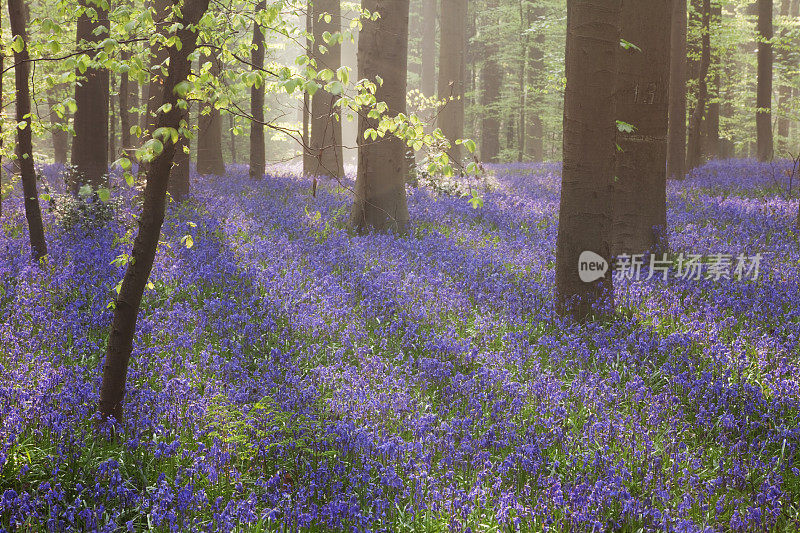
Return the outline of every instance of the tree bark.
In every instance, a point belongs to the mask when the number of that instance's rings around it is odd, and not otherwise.
[[[222,121],[220,112],[215,106],[213,102],[206,102],[204,108],[199,117],[199,130],[197,139],[197,170],[198,174],[222,176],[226,173],[222,148]],[[213,76],[220,77],[221,73],[220,57],[208,56],[205,61],[211,63],[211,72]]]
[[[364,139],[364,133],[368,128],[377,128],[377,121],[362,114],[359,118],[359,160],[354,203],[351,216],[351,226],[358,232],[373,230],[382,231],[393,230],[399,232],[405,231],[408,220],[405,186],[407,173],[406,150],[405,142],[390,134],[376,140]],[[389,117],[406,112],[409,0],[362,0],[362,8],[382,14],[377,21],[365,21],[359,37],[358,58],[359,78],[374,80],[378,75],[384,79],[383,84],[377,87],[376,96],[378,102],[386,102]]]
[[[617,152],[614,188],[614,255],[664,251],[666,222],[666,177],[670,59],[670,44],[672,0],[655,0],[645,3],[640,0],[622,0],[621,33],[623,39],[638,46],[640,50],[631,49],[620,52],[617,65],[616,119],[635,126],[635,132],[617,132],[617,143],[621,149]]]
[[[438,124],[446,138],[450,141],[451,146],[449,153],[454,160],[460,161],[462,156],[461,148],[455,141],[463,137],[464,127],[464,100],[465,86],[464,75],[466,67],[465,56],[467,12],[467,0],[441,0],[441,25],[440,29],[441,37],[439,56],[438,96],[440,100],[448,99],[446,105],[439,111]]]
[[[75,134],[73,141],[71,158],[74,174],[71,180],[71,191],[76,194],[82,185],[87,184],[95,189],[108,185],[108,139],[109,101],[109,73],[107,69],[88,68],[83,74],[77,74],[83,80],[75,86],[75,94],[76,110],[73,122]],[[94,46],[108,37],[109,21],[108,12],[89,0],[80,0],[79,5],[93,9],[96,13],[96,17],[91,17],[85,13],[80,14],[77,23],[77,41],[86,43],[90,46]],[[105,31],[94,32],[102,27]]]
[[[482,111],[481,128],[481,137],[480,158],[486,162],[496,162],[500,151],[500,123],[498,106],[503,79],[503,72],[500,67],[498,60],[499,49],[495,40],[490,38],[483,51],[483,63],[480,76],[481,82],[480,102]],[[489,0],[486,6],[487,16],[493,28],[497,22],[491,15],[497,11],[497,0]]]
[[[708,97],[708,73],[710,65],[710,21],[711,9],[710,0],[702,0],[701,15],[701,58],[698,71],[697,82],[697,100],[689,121],[687,156],[687,166],[692,169],[702,165],[702,144],[701,133],[702,123],[706,114]]]
[[[249,173],[251,178],[262,178],[265,174],[266,161],[264,124],[265,87],[263,83],[258,87],[251,87],[251,114],[254,118],[250,122],[250,162]],[[261,26],[257,22],[254,26],[251,59],[254,69],[263,70],[265,58],[265,37]],[[256,7],[257,12],[261,13],[266,7],[266,0],[261,0]]]
[[[108,125],[109,129],[108,136],[108,158],[110,162],[116,160],[116,125],[117,113],[115,113],[113,96],[115,89],[114,77],[110,74],[109,97],[109,102]]]
[[[312,163],[310,155],[310,134],[311,122],[310,118],[311,114],[311,98],[309,92],[305,90],[303,98],[303,112],[302,116],[303,120],[303,157],[302,161],[303,165],[303,175],[309,175]],[[309,1],[306,11],[306,32],[309,36],[306,40],[306,54],[310,61],[313,56],[313,44],[311,38],[313,31],[313,7]]]
[[[30,241],[33,259],[38,260],[47,255],[47,250],[38,195],[33,157],[29,76],[30,67],[26,26],[25,7],[22,0],[8,0],[9,17],[12,34],[15,38],[21,38],[26,45],[21,52],[14,52],[16,96],[16,124],[23,124],[23,127],[17,127],[17,152],[21,172],[26,218],[28,224]]]
[[[771,161],[774,155],[771,111],[772,101],[773,71],[773,54],[771,40],[773,36],[773,25],[772,18],[773,0],[758,0],[758,26],[757,30],[758,40],[758,79],[756,108],[757,150],[758,160],[762,162]]]
[[[120,76],[119,95],[120,129],[121,150],[128,154],[133,147],[132,136],[130,132],[132,124],[132,117],[130,111],[132,104],[130,99],[131,91],[131,83],[130,78],[127,72],[123,72]],[[132,56],[131,51],[127,50],[122,53],[123,61],[129,61]]]
[[[121,422],[123,418],[122,405],[125,393],[127,375],[137,318],[144,290],[152,269],[165,212],[166,194],[176,145],[166,139],[163,151],[157,155],[148,168],[142,213],[139,220],[139,230],[134,243],[130,261],[116,302],[103,373],[98,410],[101,418],[105,420],[112,417]],[[177,104],[178,100],[175,90],[177,84],[188,77],[190,65],[188,57],[196,48],[196,35],[190,26],[197,23],[207,8],[209,0],[185,0],[180,18],[183,28],[176,31],[182,45],[179,51],[176,46],[169,49],[169,67],[163,86],[164,102],[172,104],[171,111],[159,113],[157,126],[178,128],[183,113]]]
[[[437,0],[422,0],[423,4],[423,21],[422,64],[421,87],[421,92],[428,97],[432,97],[436,95],[436,61],[437,43],[436,39],[437,35],[436,29],[437,15]]]
[[[47,90],[47,97],[50,114],[51,131],[54,154],[54,161],[58,164],[66,165],[68,161],[69,133],[66,129],[69,120],[66,108],[64,111],[64,116],[60,117],[54,110],[58,102],[56,88],[52,88]]]
[[[686,0],[674,0],[671,27],[670,76],[669,113],[669,130],[667,172],[668,177],[676,179],[684,179],[686,172],[686,112],[687,98],[686,94],[687,50],[687,5]]]
[[[342,152],[342,136],[341,109],[334,104],[339,97],[321,88],[311,97],[310,142],[310,174],[316,176],[327,176],[341,179],[344,175]],[[336,73],[341,66],[341,46],[337,44],[327,44],[322,36],[326,33],[335,34],[341,31],[341,9],[339,0],[315,0],[313,4],[313,34],[314,38],[313,55],[318,71],[328,69]],[[330,16],[329,23],[322,17],[324,13]]]
[[[572,0],[567,5],[567,40],[565,66],[566,82],[564,110],[563,169],[556,260],[556,308],[559,313],[581,319],[608,311],[613,304],[613,280],[609,270],[602,278],[584,283],[579,276],[579,259],[583,251],[593,251],[611,265],[612,217],[612,183],[615,167],[616,119],[614,109],[614,98],[618,51],[620,47],[620,0]]]
[[[777,142],[779,151],[781,156],[785,154],[789,149],[789,137],[790,129],[789,108],[792,97],[792,89],[791,84],[787,81],[788,74],[785,74],[781,79],[778,89],[778,109],[777,132]],[[785,42],[788,32],[788,28],[784,26],[781,30],[782,49],[779,53],[779,60],[787,70],[792,69],[791,57],[788,49],[789,43]],[[790,17],[791,5],[791,0],[782,0],[780,7],[780,14],[783,24]]]
[[[175,149],[175,153],[173,165],[170,173],[168,190],[172,198],[177,202],[183,202],[188,196],[190,192],[190,164],[191,160],[190,145],[190,139],[185,135],[181,135]],[[184,127],[188,129],[190,121],[190,112],[188,107],[181,110],[181,115],[180,120]]]
[[[541,94],[545,72],[544,57],[545,33],[540,31],[533,37],[533,44],[529,47],[528,88],[528,109],[531,114],[525,125],[526,130],[525,150],[527,159],[537,162],[544,161],[544,131],[541,113],[542,100]],[[541,8],[532,9],[528,7],[528,21],[529,25],[545,16],[546,12]]]

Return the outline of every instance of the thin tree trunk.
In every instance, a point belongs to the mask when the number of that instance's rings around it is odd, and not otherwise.
[[[702,16],[701,57],[697,79],[698,80],[697,101],[689,121],[687,157],[687,166],[692,169],[702,165],[702,145],[701,134],[702,122],[706,114],[708,95],[707,81],[710,64],[710,0],[702,0]]]
[[[460,145],[456,145],[456,140],[462,138],[464,129],[465,57],[467,10],[467,0],[441,0],[441,37],[439,59],[438,96],[440,100],[449,99],[439,113],[438,124],[446,138],[450,141],[451,147],[449,151],[451,158],[457,161],[461,160],[462,153]]]
[[[423,6],[423,18],[422,22],[423,26],[421,92],[428,97],[432,97],[436,95],[436,66],[435,62],[437,49],[436,33],[437,9],[437,0],[422,0]]]
[[[109,126],[108,149],[108,158],[110,162],[116,160],[116,115],[114,107],[114,103],[115,99],[113,97],[115,89],[114,77],[110,75],[109,98],[109,107],[108,122]]]
[[[614,98],[618,51],[620,47],[620,0],[572,0],[567,5],[567,40],[565,65],[566,83],[564,108],[563,171],[556,258],[556,308],[559,313],[580,319],[606,312],[613,303],[613,280],[610,272],[591,282],[581,281],[578,262],[584,252],[593,252],[609,265],[611,261],[612,219],[612,183],[615,167],[616,118],[614,111]]]
[[[199,119],[199,132],[197,138],[197,173],[200,174],[221,176],[225,174],[225,167],[222,149],[222,121],[220,112],[212,102],[206,102]],[[211,63],[211,74],[218,78],[221,74],[220,57],[208,56],[205,61]]]
[[[686,0],[674,0],[671,27],[670,80],[669,113],[669,131],[667,173],[668,177],[676,179],[684,179],[686,172],[686,112],[687,98],[686,94],[687,50],[687,5]]]
[[[655,0],[645,3],[640,0],[622,0],[621,29],[622,39],[637,45],[640,50],[629,49],[620,52],[617,65],[616,119],[635,126],[635,132],[617,132],[617,143],[620,148],[617,154],[614,187],[614,239],[612,251],[614,255],[664,251],[666,247],[666,176],[669,94],[671,17],[673,11],[672,0]]]
[[[32,255],[34,259],[38,260],[47,255],[47,250],[38,195],[33,157],[29,76],[30,67],[26,27],[25,7],[22,0],[8,0],[9,18],[13,37],[20,37],[26,45],[21,52],[14,52],[16,96],[16,122],[24,126],[17,128],[17,151],[21,172],[26,218],[28,224]]]
[[[264,122],[265,88],[262,82],[258,87],[254,86],[251,89],[251,114],[253,118],[250,123],[250,162],[249,173],[251,178],[260,178],[264,177],[266,164]],[[256,22],[253,32],[253,47],[251,53],[251,61],[255,70],[263,70],[265,58],[265,37],[261,25]],[[261,0],[256,7],[257,13],[261,14],[266,8],[266,0]]]
[[[120,132],[121,148],[123,152],[129,153],[133,146],[132,137],[130,131],[132,125],[131,120],[130,108],[133,106],[130,100],[131,86],[130,78],[127,72],[123,72],[120,76],[119,95]],[[122,54],[123,61],[129,61],[132,56],[130,50],[125,50]]]
[[[790,128],[789,109],[790,103],[792,96],[792,88],[787,79],[789,75],[788,73],[782,76],[778,90],[778,109],[777,132],[777,142],[780,156],[785,155],[789,149],[788,141]],[[781,21],[784,26],[780,31],[782,48],[779,54],[780,61],[784,68],[788,70],[792,68],[791,58],[787,48],[790,45],[786,41],[788,30],[785,23],[790,16],[791,4],[791,0],[781,0],[780,11]]]
[[[230,139],[231,161],[232,165],[236,163],[238,158],[237,153],[237,145],[236,147],[237,136],[235,133],[236,123],[234,114],[229,114],[229,121],[230,127],[229,129]]]
[[[144,290],[151,272],[164,218],[167,189],[176,146],[167,139],[162,152],[156,156],[148,168],[142,213],[139,220],[139,230],[133,246],[131,257],[115,305],[114,314],[103,371],[98,410],[102,419],[113,417],[121,422],[123,418],[122,406],[125,393],[127,375],[137,318]],[[163,82],[164,102],[172,104],[170,111],[159,113],[157,125],[161,127],[179,128],[182,112],[178,106],[175,86],[188,77],[190,65],[188,57],[195,49],[197,36],[190,28],[197,23],[207,8],[209,0],[185,0],[182,11],[182,29],[176,31],[182,45],[180,50],[175,47],[170,48],[168,74]]]
[[[404,232],[408,221],[405,187],[407,172],[404,141],[390,134],[376,140],[364,139],[364,133],[368,128],[377,128],[377,120],[363,115],[359,117],[359,160],[354,202],[351,218],[351,226],[359,232],[392,230]],[[377,21],[365,21],[359,37],[358,59],[359,77],[372,80],[381,75],[384,81],[376,90],[376,99],[388,105],[388,115],[393,116],[406,111],[409,0],[362,0],[362,8],[382,14]]]
[[[107,69],[88,68],[83,74],[77,73],[82,80],[75,88],[76,110],[73,123],[75,133],[72,147],[71,162],[74,169],[74,175],[71,180],[71,188],[74,194],[85,183],[95,189],[108,184],[108,149],[109,73]],[[86,43],[93,46],[107,38],[109,25],[108,12],[90,0],[80,0],[79,5],[91,8],[96,12],[97,18],[93,19],[83,12],[79,17],[77,23],[77,41]],[[98,33],[95,31],[102,27],[106,29]]]
[[[182,202],[188,197],[190,190],[190,165],[191,161],[190,144],[189,138],[185,135],[181,135],[175,148],[174,163],[170,171],[168,192],[176,202]],[[190,121],[190,112],[188,106],[187,109],[182,109],[180,120],[188,131]]]
[[[519,115],[518,126],[519,133],[517,151],[517,161],[522,163],[526,149],[526,122],[528,97],[526,84],[527,78],[529,39],[527,29],[527,20],[524,0],[519,0],[518,13],[520,24],[520,52],[518,77],[519,89],[519,106],[518,111]]]
[[[480,76],[481,83],[480,102],[482,111],[481,128],[480,126],[481,138],[480,156],[484,162],[496,162],[500,151],[500,125],[498,104],[503,81],[503,72],[499,65],[497,56],[499,52],[497,44],[494,40],[489,40],[483,51],[483,64]],[[492,15],[497,9],[497,0],[489,0],[486,6],[487,16],[493,28],[498,23]]]
[[[341,110],[333,104],[341,97],[321,88],[311,97],[310,150],[311,163],[309,171],[311,175],[340,178],[344,176],[342,152],[342,139]],[[339,0],[315,0],[313,4],[313,34],[314,38],[313,55],[317,65],[317,70],[329,69],[335,73],[341,66],[341,46],[337,43],[327,44],[323,37],[325,33],[335,34],[341,31],[341,9]],[[323,13],[329,16],[329,21],[322,17]],[[325,53],[321,52],[320,47],[326,49]]]
[[[705,160],[711,160],[719,158],[720,152],[720,109],[721,73],[721,47],[717,44],[711,43],[710,65],[708,78],[710,85],[707,116],[703,124],[703,131],[701,136],[703,144],[703,155]],[[721,28],[722,16],[722,8],[720,3],[713,3],[711,9],[710,28]]]
[[[50,112],[51,131],[54,153],[54,161],[58,164],[66,165],[68,161],[68,153],[69,133],[66,129],[68,122],[67,110],[64,108],[64,116],[60,116],[53,110],[57,105],[58,99],[55,87],[47,90],[48,105]]]
[[[773,71],[773,54],[771,40],[773,36],[772,10],[773,6],[773,0],[758,0],[758,26],[757,30],[758,38],[758,81],[756,106],[757,150],[758,161],[764,162],[772,160],[774,154],[771,111],[772,101]]]
[[[309,150],[310,146],[310,135],[311,123],[310,119],[311,113],[311,98],[309,92],[305,90],[303,100],[303,175],[309,175],[312,163]],[[310,2],[307,3],[306,20],[306,31],[309,36],[306,40],[306,54],[310,60],[313,56],[313,44],[311,38],[313,30],[313,8]]]

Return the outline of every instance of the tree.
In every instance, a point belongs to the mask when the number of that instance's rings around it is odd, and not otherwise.
[[[129,153],[134,148],[132,136],[130,131],[133,123],[130,111],[132,104],[130,99],[131,95],[131,81],[128,72],[126,71],[120,75],[119,94],[119,105],[121,134],[120,136],[122,152]],[[130,50],[125,50],[122,54],[122,61],[130,61],[132,56]]]
[[[421,92],[428,97],[432,97],[436,95],[436,63],[435,61],[437,48],[436,33],[437,11],[437,0],[423,0],[422,17],[422,55]]]
[[[87,184],[96,189],[106,185],[109,164],[108,157],[109,77],[109,71],[94,64],[78,75],[82,78],[75,86],[75,97],[76,109],[73,121],[75,134],[72,146],[71,162],[74,174],[71,184],[73,193],[77,193],[81,185]],[[81,10],[77,23],[77,41],[88,49],[92,50],[108,37],[110,21],[103,0],[79,0]]]
[[[29,78],[30,67],[26,26],[25,7],[22,0],[8,0],[9,18],[13,37],[14,63],[16,92],[17,150],[23,190],[26,219],[28,224],[32,255],[37,260],[47,255],[47,250],[38,195],[33,157],[31,108]]]
[[[773,36],[773,24],[772,20],[773,0],[758,0],[758,24],[757,31],[758,53],[758,75],[756,105],[757,152],[758,160],[763,162],[772,160],[774,152],[773,143],[771,108],[772,104],[773,68],[773,54],[771,40]]]
[[[51,126],[50,124],[54,153],[54,160],[56,163],[66,165],[68,160],[69,134],[66,128],[68,121],[68,115],[65,109],[60,116],[56,109],[58,106],[58,92],[56,87],[47,89],[47,97]]]
[[[541,103],[541,94],[545,67],[544,58],[545,32],[540,30],[535,33],[532,46],[528,47],[529,61],[527,72],[527,90],[526,107],[535,107],[531,111],[530,118],[526,120],[524,149],[527,159],[534,161],[544,161],[544,148],[543,144],[544,138],[543,124],[540,107]],[[527,10],[527,18],[528,26],[537,22],[546,14],[545,10],[540,7],[533,8],[529,6]]]
[[[177,145],[167,136],[164,140],[162,152],[158,153],[148,167],[142,212],[138,222],[139,228],[133,247],[130,260],[115,303],[114,315],[104,364],[98,411],[103,420],[113,417],[118,421],[122,421],[123,415],[122,405],[125,393],[127,375],[137,318],[144,290],[151,272],[165,213],[166,196],[171,169]],[[160,106],[157,123],[158,128],[179,128],[183,113],[178,104],[179,98],[183,98],[181,84],[187,79],[190,68],[189,56],[196,49],[197,35],[194,28],[207,9],[209,0],[184,0],[180,9],[175,14],[179,26],[174,30],[180,46],[172,45],[168,51],[169,62],[163,86],[163,104],[170,104],[169,111]],[[162,31],[169,32],[170,28],[165,26]]]
[[[251,112],[252,118],[250,128],[250,166],[249,173],[252,178],[262,178],[265,173],[266,158],[265,149],[264,118],[265,88],[263,83],[255,84],[251,89]],[[254,25],[251,58],[253,69],[257,71],[262,71],[264,67],[265,55],[265,38],[261,24],[257,20]],[[266,5],[265,0],[261,0],[256,6],[256,15],[262,15]]]
[[[311,159],[309,171],[311,175],[325,175],[338,178],[344,176],[342,152],[342,129],[340,109],[334,105],[340,96],[321,88],[311,96],[310,140]],[[341,31],[341,11],[340,0],[314,0],[312,24],[314,41],[313,46],[313,57],[318,71],[329,71],[335,75],[341,67],[341,45],[336,37]],[[326,43],[325,36],[332,36]]]
[[[215,175],[219,176],[224,175],[226,170],[222,150],[222,121],[220,112],[212,101],[207,101],[200,113],[199,121],[199,130],[197,138],[197,159],[196,166],[198,174]],[[221,61],[219,57],[213,56],[207,56],[205,62],[210,64],[210,71],[212,76],[218,79],[221,74]]]
[[[556,307],[559,313],[581,319],[604,311],[613,301],[613,281],[609,272],[593,282],[585,282],[580,279],[579,259],[584,252],[594,252],[609,264],[611,260],[612,223],[612,182],[615,166],[616,140],[616,123],[614,111],[614,101],[617,55],[620,44],[620,0],[571,0],[567,5],[567,37],[565,66],[566,82],[564,112],[563,171],[556,258]]]
[[[467,0],[441,0],[441,38],[439,54],[438,96],[440,100],[449,99],[438,115],[438,125],[451,145],[450,154],[452,159],[461,160],[461,153],[460,146],[456,144],[456,140],[462,138],[464,130],[465,58],[467,11]]]
[[[358,151],[358,168],[354,202],[351,215],[351,226],[360,233],[370,230],[384,231],[388,230],[405,231],[408,217],[405,188],[405,180],[407,175],[406,146],[404,141],[390,134],[376,140],[364,138],[365,131],[378,128],[378,120],[362,114],[359,118]],[[381,14],[379,19],[365,21],[359,37],[358,54],[359,78],[373,80],[380,76],[384,82],[377,86],[375,96],[378,102],[384,102],[388,107],[386,116],[395,116],[406,111],[408,27],[410,0],[362,0],[362,9]]]
[[[663,238],[666,227],[666,177],[671,24],[672,0],[655,0],[645,3],[638,0],[622,0],[621,33],[623,41],[636,44],[620,52],[617,65],[616,119],[633,126],[624,128],[616,134],[618,147],[614,188],[614,255],[643,253],[647,251],[664,250]]]
[[[669,116],[669,126],[667,173],[668,177],[678,179],[684,179],[686,172],[686,111],[687,31],[687,5],[686,0],[674,0],[671,25]]]
[[[702,148],[701,129],[703,120],[706,114],[708,99],[708,74],[710,66],[710,25],[711,9],[710,0],[702,0],[701,13],[701,56],[697,78],[697,96],[695,105],[689,120],[687,156],[687,167],[696,169],[702,162]]]
[[[486,5],[486,19],[490,22],[486,29],[489,33],[488,38],[483,44],[483,63],[480,75],[481,83],[480,102],[483,113],[481,124],[481,141],[480,156],[483,161],[496,162],[500,151],[500,122],[497,108],[503,81],[503,72],[500,68],[498,54],[498,46],[496,40],[492,38],[491,30],[497,22],[494,16],[498,6],[496,0],[489,0]]]

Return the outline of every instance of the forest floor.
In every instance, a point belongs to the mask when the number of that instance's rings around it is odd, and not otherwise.
[[[788,165],[733,161],[708,164],[685,181],[669,184],[669,239],[676,269],[679,253],[703,255],[707,274],[716,254],[732,255],[731,278],[684,280],[675,276],[617,280],[617,315],[600,322],[576,325],[554,316],[552,300],[559,191],[558,165],[492,167],[496,184],[476,210],[466,199],[410,188],[411,234],[352,236],[345,230],[350,199],[346,192],[324,185],[313,198],[309,180],[284,175],[253,182],[242,167],[232,167],[227,177],[195,179],[192,200],[170,208],[149,290],[145,293],[128,380],[124,423],[115,439],[97,435],[93,420],[114,292],[135,232],[136,203],[130,191],[95,214],[110,221],[89,227],[56,192],[45,216],[50,256],[41,266],[31,264],[20,194],[7,199],[0,234],[0,531],[601,531],[606,530],[747,531],[800,528],[800,246],[794,223],[798,205],[786,195]],[[739,254],[751,257],[762,254],[758,275],[733,276]],[[56,184],[58,168],[46,167],[45,178]]]

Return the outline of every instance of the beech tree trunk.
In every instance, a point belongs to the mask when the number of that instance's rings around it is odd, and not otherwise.
[[[500,68],[498,61],[498,46],[493,40],[483,48],[483,63],[480,76],[481,82],[480,102],[482,109],[480,158],[486,162],[496,162],[500,151],[500,124],[498,104],[503,81],[503,72]],[[497,0],[491,0],[486,3],[487,15],[490,18],[497,8]],[[496,24],[496,20],[491,18],[491,24]]]
[[[47,99],[50,112],[50,118],[54,156],[55,163],[59,164],[66,165],[68,161],[68,153],[69,133],[66,129],[68,122],[68,116],[66,108],[63,117],[58,116],[54,110],[58,103],[58,98],[56,88],[52,88],[47,90]]]
[[[686,172],[686,115],[687,97],[686,93],[687,55],[687,5],[686,0],[674,0],[671,25],[670,78],[669,113],[669,127],[667,173],[668,177],[675,179],[684,179]]]
[[[108,125],[109,129],[108,146],[108,159],[113,162],[116,158],[116,126],[117,114],[114,108],[114,98],[111,98],[115,90],[115,85],[113,76],[110,76],[109,97],[109,102]]]
[[[303,120],[303,130],[302,134],[303,138],[303,175],[309,175],[311,168],[310,146],[311,110],[311,98],[309,92],[305,90],[303,98],[303,112],[302,116]],[[306,19],[306,32],[311,37],[313,30],[313,8],[311,4],[307,2]],[[313,56],[313,44],[309,36],[306,40],[306,54],[310,60]]]
[[[133,146],[132,136],[130,132],[132,124],[132,118],[130,110],[133,105],[130,99],[131,91],[131,82],[128,73],[125,72],[120,75],[119,94],[119,106],[121,134],[120,132],[121,147],[122,151],[129,153]],[[122,57],[124,61],[130,60],[132,53],[127,50],[122,53]]]
[[[544,56],[545,34],[542,30],[533,37],[533,44],[529,47],[528,87],[527,106],[531,114],[525,125],[526,130],[525,151],[528,160],[539,162],[544,160],[544,135],[543,122],[541,116],[542,111],[541,107],[542,103],[541,93],[545,73]],[[544,16],[546,12],[541,8],[532,9],[528,6],[528,21],[529,25]]]
[[[88,68],[83,74],[77,73],[81,81],[75,86],[75,96],[76,110],[73,123],[75,133],[72,147],[71,162],[74,169],[74,174],[71,180],[72,193],[76,193],[86,183],[94,189],[108,185],[108,162],[109,81],[109,73],[107,69]],[[109,25],[108,12],[90,0],[79,0],[79,6],[93,8],[98,17],[90,18],[85,12],[80,15],[77,22],[77,43],[84,42],[87,47],[93,47],[107,38]],[[95,34],[101,26],[105,30]]]
[[[617,78],[616,119],[635,126],[633,132],[617,132],[616,178],[614,182],[614,255],[663,251],[665,247],[666,209],[666,182],[671,18],[673,9],[672,0],[655,0],[645,3],[640,0],[622,0],[621,29],[622,38],[640,48],[620,51],[617,65]]]
[[[185,135],[181,135],[175,149],[176,151],[172,168],[170,172],[168,190],[172,198],[177,202],[183,202],[188,196],[191,190],[190,183],[190,165],[191,161],[190,142],[189,138]],[[190,123],[190,111],[188,107],[181,110],[180,122],[187,130]]]
[[[423,13],[422,61],[421,92],[428,97],[432,97],[436,95],[436,62],[437,42],[436,38],[437,34],[436,30],[437,14],[437,0],[423,0]]]
[[[27,45],[28,41],[26,26],[25,7],[22,0],[8,0],[9,17],[12,35],[20,38],[27,44],[21,52],[14,52],[16,96],[16,123],[25,125],[16,129],[17,141],[17,152],[21,172],[26,218],[28,224],[32,255],[34,259],[38,260],[47,255],[47,250],[36,182],[36,175],[34,167],[31,122],[31,111],[29,77],[30,65]]]
[[[340,178],[344,176],[342,149],[342,136],[341,109],[334,105],[340,96],[332,94],[321,88],[314,93],[311,99],[310,144],[310,175]],[[314,38],[313,55],[318,71],[328,69],[336,73],[341,66],[341,44],[327,44],[322,36],[326,33],[335,34],[341,31],[341,13],[340,0],[314,0],[313,5],[313,34]],[[330,20],[326,22],[323,14],[330,15]],[[321,47],[325,50],[323,54]]]
[[[448,99],[447,104],[439,111],[438,124],[446,138],[450,141],[451,147],[448,151],[452,159],[460,161],[462,156],[461,145],[456,145],[455,141],[463,137],[464,127],[465,59],[466,34],[467,14],[467,0],[441,0],[441,36],[439,56],[438,96],[440,100]]]
[[[756,100],[757,157],[759,161],[764,162],[771,161],[774,155],[771,111],[772,101],[773,71],[773,54],[771,40],[773,36],[773,24],[772,20],[773,0],[758,0],[758,26],[757,30],[758,40],[758,82]]]
[[[368,128],[377,128],[377,121],[363,114],[359,117],[358,152],[358,169],[354,203],[351,216],[351,226],[358,232],[373,230],[382,231],[393,230],[399,232],[405,231],[408,218],[405,188],[407,169],[405,142],[390,134],[376,140],[364,139],[364,133]],[[378,76],[383,77],[384,83],[377,87],[376,99],[387,104],[389,117],[406,112],[409,0],[362,0],[361,7],[372,12],[378,11],[382,16],[376,21],[365,21],[359,37],[358,58],[359,78],[373,80]]]
[[[720,104],[721,82],[721,60],[719,46],[710,41],[710,52],[709,74],[708,78],[709,88],[707,116],[702,126],[703,160],[711,160],[719,158],[720,152]],[[722,21],[722,8],[720,3],[712,3],[710,18],[710,28],[720,28]]]
[[[701,55],[697,79],[697,100],[689,121],[687,156],[687,166],[692,169],[702,165],[702,141],[701,137],[703,120],[706,114],[708,99],[708,75],[710,64],[710,21],[711,9],[710,0],[702,0],[701,15],[702,20]]]
[[[556,262],[556,308],[559,313],[581,319],[608,311],[613,304],[613,280],[610,270],[597,280],[585,283],[579,276],[579,258],[584,251],[594,252],[611,266],[613,177],[615,172],[616,138],[616,122],[614,99],[616,85],[617,57],[620,46],[621,0],[571,0],[567,5],[567,40],[565,66],[566,82],[564,109],[563,166]]]
[[[213,102],[206,102],[199,118],[199,130],[197,138],[197,170],[198,174],[221,176],[225,174],[225,165],[222,150],[222,121],[220,112],[215,106]],[[218,78],[221,73],[220,58],[209,55],[205,60],[211,63],[211,74]]]
[[[166,196],[176,145],[167,140],[161,153],[157,155],[148,168],[142,211],[139,221],[139,230],[134,243],[130,261],[117,298],[104,366],[98,411],[102,419],[113,417],[121,422],[123,418],[122,406],[125,393],[127,375],[137,318],[144,290],[151,272],[165,213]],[[188,77],[190,65],[188,57],[196,48],[196,34],[189,28],[198,22],[208,6],[209,0],[184,0],[181,19],[183,28],[176,31],[182,45],[179,51],[176,46],[169,49],[169,67],[163,86],[164,102],[172,104],[171,111],[159,113],[157,126],[178,128],[183,114],[177,104],[176,85]]]
[[[259,87],[251,87],[251,114],[253,119],[250,123],[250,162],[249,173],[251,178],[262,178],[265,173],[266,160],[265,147],[264,118],[265,90],[263,82]],[[260,24],[255,24],[253,32],[253,48],[251,52],[251,61],[255,70],[263,70],[265,58],[265,37]],[[257,12],[261,13],[266,7],[266,0],[261,0],[256,7]]]

